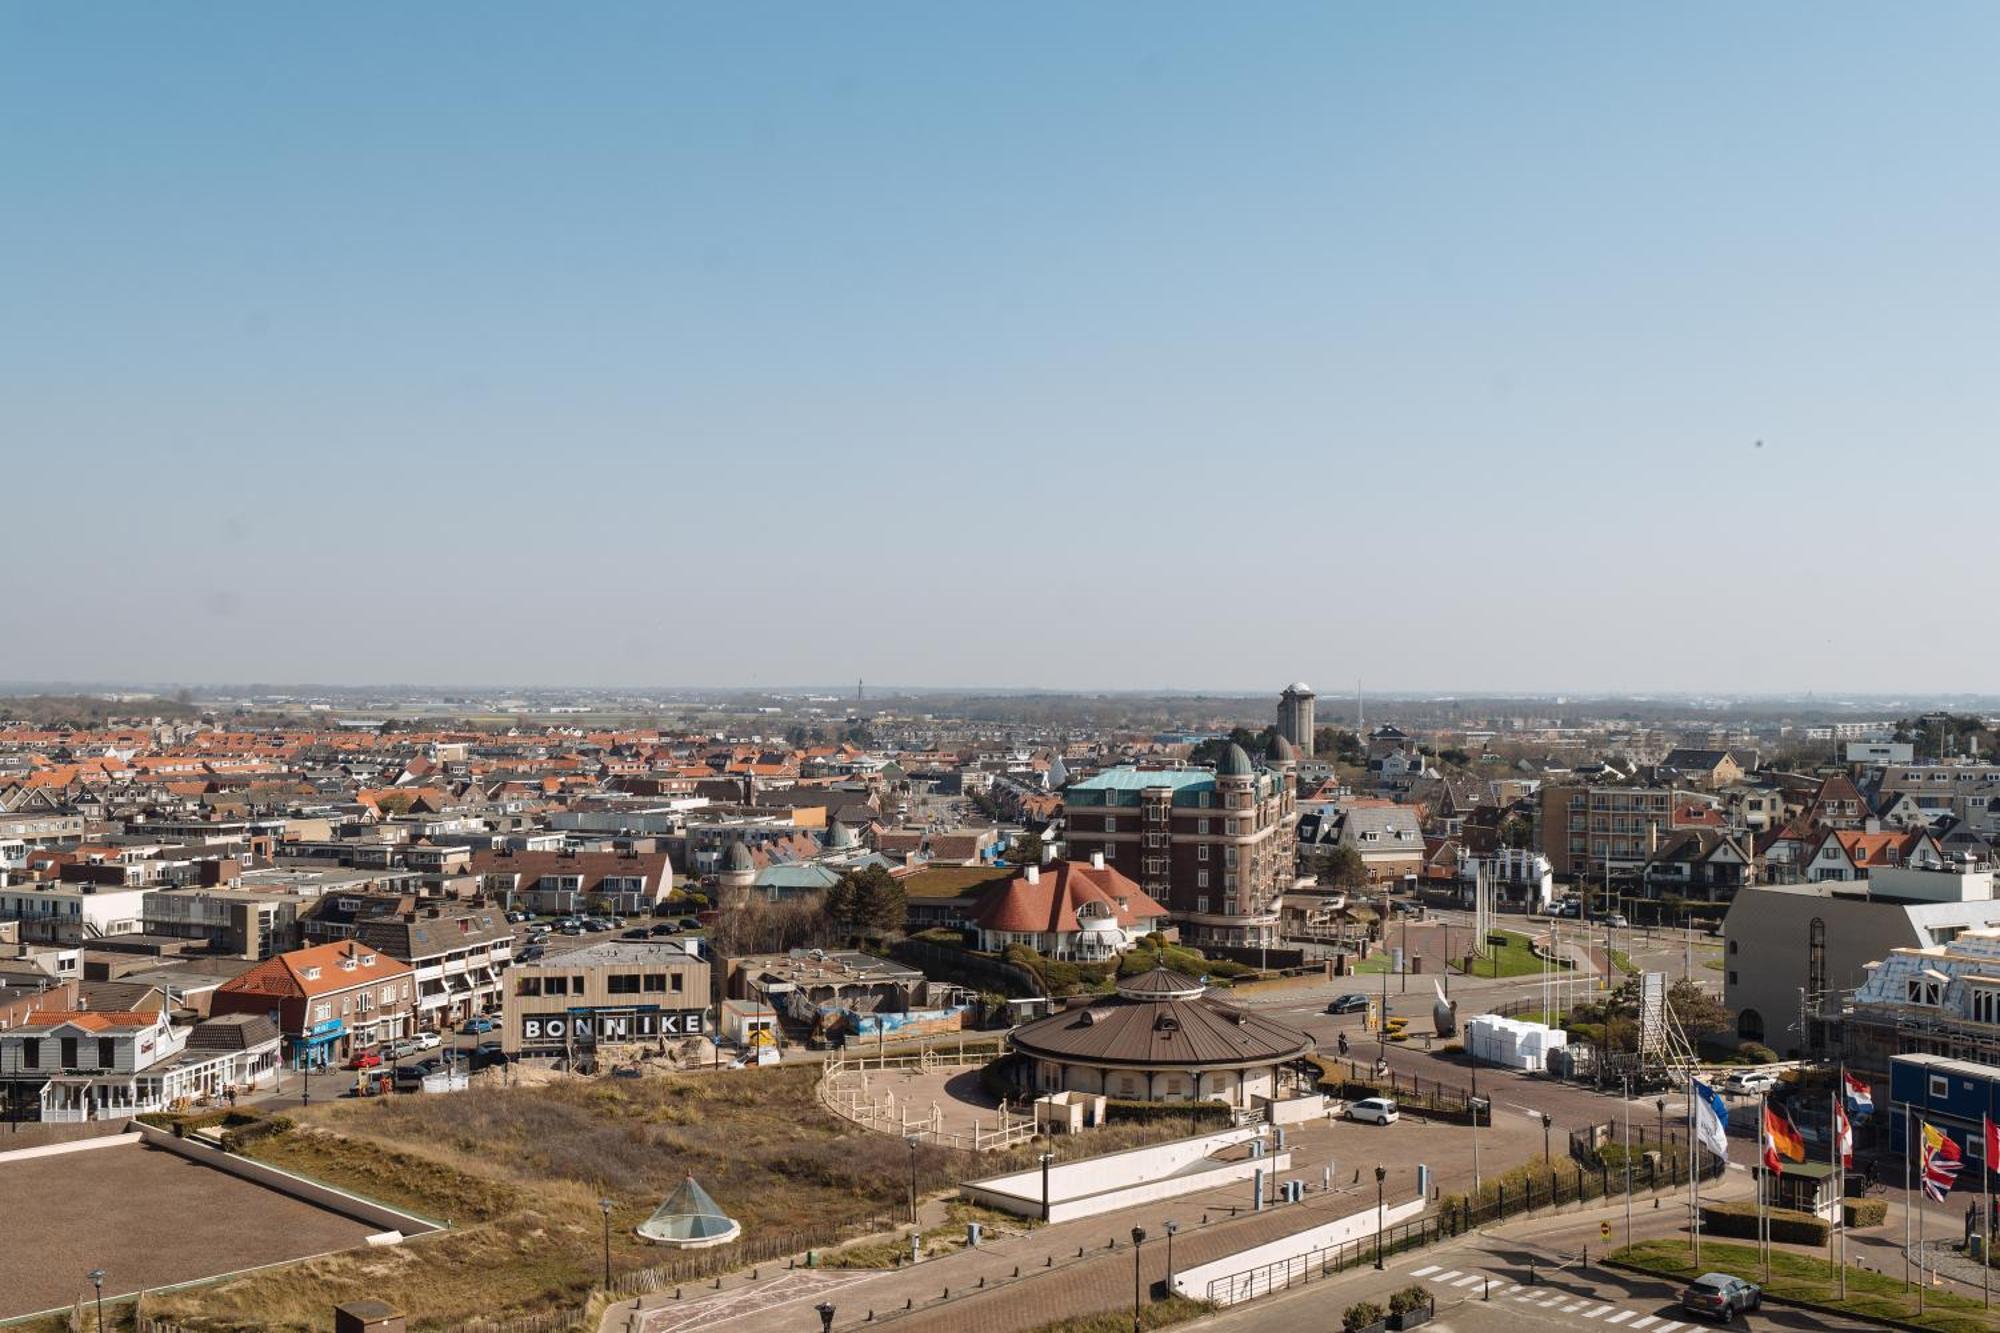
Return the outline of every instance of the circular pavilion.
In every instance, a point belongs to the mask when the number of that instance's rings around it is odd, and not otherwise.
[[[1140,1101],[1219,1101],[1247,1109],[1253,1096],[1277,1097],[1315,1086],[1320,1071],[1307,1060],[1317,1043],[1305,1032],[1213,998],[1202,982],[1161,966],[1121,982],[1114,997],[1022,1025],[1011,1033],[1016,1083],[1027,1097],[1069,1091]]]
[[[682,1249],[701,1248],[726,1244],[741,1235],[741,1225],[724,1213],[689,1174],[682,1183],[636,1231],[639,1236],[653,1243]]]

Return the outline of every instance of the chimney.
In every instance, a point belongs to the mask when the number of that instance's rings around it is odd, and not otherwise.
[[[1104,853],[1100,850],[1092,852],[1090,862],[1093,870],[1103,871],[1106,867]]]
[[[1030,884],[1038,884],[1040,877],[1039,867],[1035,865],[1029,865],[1025,871],[1026,882]]]

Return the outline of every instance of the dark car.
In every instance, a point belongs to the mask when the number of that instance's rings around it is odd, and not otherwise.
[[[686,931],[690,931],[700,928],[701,923],[697,918],[689,917],[683,917],[678,923],[679,929]]]
[[[645,928],[636,928],[622,932],[621,938],[628,940],[643,940],[648,938],[652,932]]]
[[[394,1078],[395,1086],[400,1090],[416,1090],[425,1078],[440,1071],[443,1067],[442,1061],[434,1057],[397,1067]]]
[[[478,1069],[510,1063],[510,1058],[504,1051],[498,1041],[486,1041],[478,1044],[471,1053],[471,1064],[474,1069]]]
[[[1680,1295],[1680,1307],[1687,1312],[1712,1318],[1725,1323],[1733,1320],[1738,1314],[1758,1309],[1761,1304],[1761,1289],[1753,1283],[1726,1273],[1711,1272],[1693,1280]]]
[[[1325,1009],[1326,1014],[1342,1014],[1367,1011],[1369,1004],[1367,995],[1356,993],[1348,993],[1329,1001]]]
[[[651,936],[669,936],[675,933],[678,928],[674,922],[666,921],[657,924],[651,927],[650,932]]]

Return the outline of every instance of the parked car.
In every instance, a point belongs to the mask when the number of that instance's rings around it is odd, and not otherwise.
[[[1351,1104],[1348,1111],[1349,1118],[1358,1122],[1387,1125],[1395,1123],[1400,1116],[1394,1099],[1377,1097],[1362,1099]]]
[[[460,1033],[475,1034],[483,1034],[492,1032],[495,1026],[491,1018],[482,1014],[470,1017],[461,1022],[459,1029]]]
[[[379,1049],[367,1049],[356,1052],[348,1063],[348,1068],[356,1070],[362,1070],[380,1066],[383,1062],[383,1052]]]
[[[683,931],[689,931],[699,929],[702,923],[696,918],[690,917],[682,917],[678,923],[679,929]]]
[[[1577,918],[1581,916],[1581,902],[1572,899],[1559,902],[1553,910],[1552,915],[1559,918]]]
[[[1722,1091],[1747,1095],[1759,1095],[1769,1092],[1779,1081],[1776,1075],[1764,1070],[1753,1069],[1734,1071],[1723,1080]]]
[[[629,940],[644,940],[649,938],[652,932],[646,928],[635,928],[622,932],[621,938]]]
[[[443,1069],[443,1062],[435,1057],[400,1066],[395,1070],[394,1083],[398,1090],[414,1091],[419,1088],[424,1078]]]
[[[582,926],[571,924],[566,924],[558,927],[558,932],[566,936],[579,936],[585,932]]]
[[[1355,1012],[1365,1012],[1369,1006],[1368,996],[1360,993],[1348,993],[1337,997],[1328,1003],[1325,1009],[1326,1014],[1343,1014]]]
[[[497,1065],[509,1064],[510,1059],[501,1047],[500,1043],[496,1040],[480,1042],[471,1053],[471,1065],[474,1070]]]
[[[1629,927],[1629,922],[1623,914],[1617,913],[1611,913],[1602,918],[1603,923],[1609,927],[1622,929]]]
[[[675,933],[678,928],[674,922],[668,921],[663,921],[651,927],[649,934],[654,937],[669,936]]]
[[[1761,1304],[1761,1289],[1755,1284],[1727,1273],[1711,1272],[1693,1280],[1681,1293],[1680,1306],[1684,1311],[1713,1318],[1725,1323],[1732,1321],[1738,1314],[1758,1309]]]
[[[436,1049],[442,1044],[440,1035],[433,1031],[415,1033],[409,1040],[412,1050],[417,1052]]]

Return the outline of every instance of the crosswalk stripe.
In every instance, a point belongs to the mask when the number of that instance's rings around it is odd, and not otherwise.
[[[1585,1313],[1582,1317],[1587,1320],[1594,1320],[1606,1314],[1613,1308],[1609,1305],[1603,1305],[1598,1308]]]
[[[1652,1333],[1672,1333],[1685,1326],[1677,1321],[1664,1321],[1654,1329]]]
[[[1633,1322],[1630,1326],[1630,1330],[1638,1330],[1644,1328],[1653,1323],[1658,1322],[1658,1316],[1646,1316]]]
[[[1588,1306],[1591,1302],[1587,1300],[1580,1300],[1572,1303],[1564,1307],[1561,1313],[1568,1314],[1572,1314]]]
[[[1412,1275],[1419,1278],[1427,1276],[1438,1271],[1440,1266],[1436,1265],[1427,1265],[1414,1271]]]
[[[1636,1311],[1626,1310],[1619,1310],[1606,1319],[1606,1325],[1616,1325],[1634,1317]]]
[[[1515,1300],[1526,1301],[1539,1294],[1537,1288],[1526,1287],[1521,1287],[1511,1294]]]
[[[1459,1280],[1451,1285],[1461,1288],[1469,1288],[1488,1281],[1484,1275],[1474,1274]]]
[[[1441,1273],[1435,1273],[1430,1280],[1443,1284],[1449,1282],[1460,1275],[1461,1270],[1448,1270]]]

